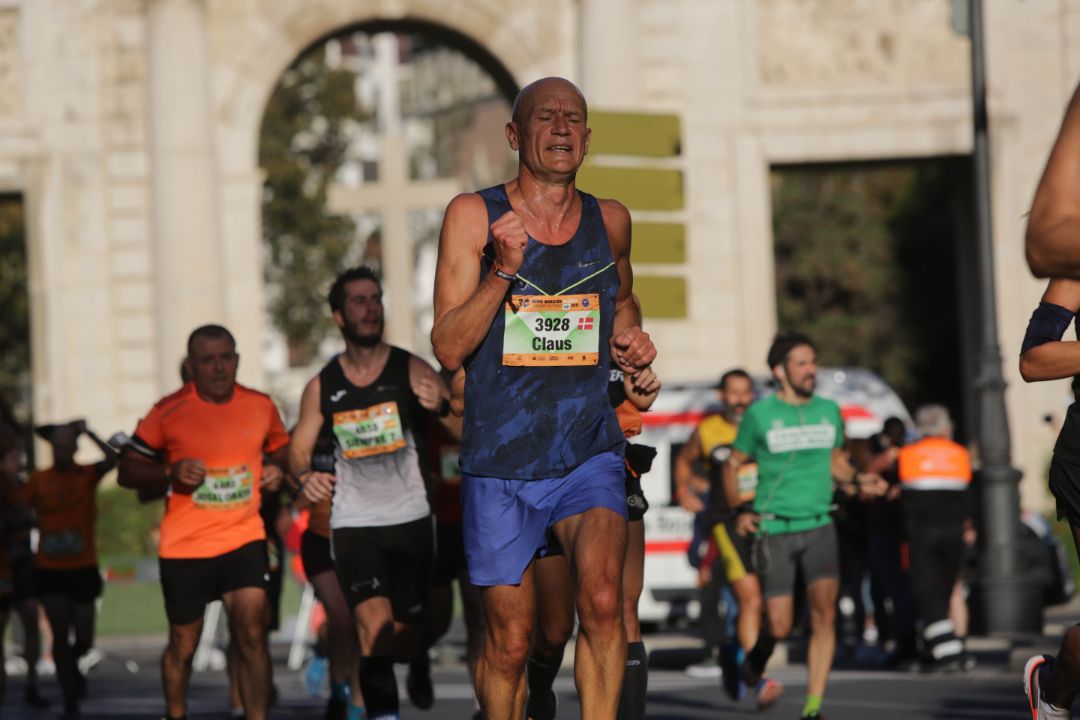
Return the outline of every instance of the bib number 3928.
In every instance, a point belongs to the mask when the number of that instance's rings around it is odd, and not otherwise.
[[[554,296],[534,295],[513,295],[505,307],[505,325],[503,343],[503,366],[579,366],[596,365],[599,361],[600,305],[598,294]]]

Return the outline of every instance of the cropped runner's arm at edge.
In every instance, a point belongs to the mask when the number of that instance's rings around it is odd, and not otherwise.
[[[310,468],[314,448],[323,424],[320,402],[321,381],[317,374],[306,385],[301,398],[300,416],[292,433],[288,451],[288,464],[292,486],[299,490],[294,501],[294,507],[303,510],[330,496],[335,476],[320,472],[315,472]]]
[[[1074,341],[1059,340],[1041,344],[1030,348],[1020,355],[1020,374],[1026,382],[1033,382],[1066,378],[1080,374],[1080,342]],[[1059,306],[1074,313],[1080,310],[1080,281],[1062,278],[1053,278],[1041,298],[1042,302]]]
[[[1028,265],[1036,277],[1069,277],[1080,278],[1080,246],[1076,241],[1080,228],[1080,85],[1069,102],[1059,131],[1034,197],[1026,231],[1025,246]]]
[[[435,318],[431,334],[433,350],[440,363],[451,372],[457,370],[465,360],[483,341],[510,288],[510,282],[491,272],[481,279],[481,256],[487,237],[487,212],[482,198],[475,194],[463,194],[454,198],[447,207],[440,236],[434,295]]]

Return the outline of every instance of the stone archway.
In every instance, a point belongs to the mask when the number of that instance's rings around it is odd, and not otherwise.
[[[210,106],[213,121],[217,199],[221,252],[228,257],[231,276],[223,299],[226,317],[240,330],[238,338],[243,347],[262,348],[263,308],[251,299],[262,296],[260,195],[263,177],[257,161],[259,130],[265,105],[282,72],[304,49],[350,26],[400,27],[409,25],[439,27],[444,37],[456,38],[467,53],[486,55],[486,66],[505,70],[494,74],[501,87],[548,74],[574,75],[576,42],[566,30],[577,26],[577,10],[572,0],[460,0],[456,3],[431,0],[319,0],[302,4],[291,0],[263,0],[257,12],[231,12],[227,4],[207,5],[209,35],[207,39]],[[262,382],[261,368],[249,367],[247,378],[252,382]]]

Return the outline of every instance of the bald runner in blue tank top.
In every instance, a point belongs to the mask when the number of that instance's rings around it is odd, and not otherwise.
[[[596,363],[584,365],[517,366],[508,363],[506,311],[499,311],[481,344],[466,361],[465,409],[461,457],[466,548],[471,582],[480,586],[516,584],[537,552],[544,553],[547,528],[563,519],[600,506],[626,516],[623,453],[625,441],[606,394],[611,360],[608,350],[615,313],[615,300],[620,284],[599,204],[594,196],[578,191],[583,204],[577,232],[564,244],[548,245],[529,238],[524,261],[510,290],[515,303],[526,304],[539,297],[583,297],[587,307],[590,296],[599,296],[599,318],[581,318],[582,313],[568,315],[575,328],[598,329]],[[490,224],[512,209],[503,185],[481,191]],[[491,271],[494,260],[491,232],[481,260],[483,275]],[[539,333],[531,342],[538,355],[548,347]]]

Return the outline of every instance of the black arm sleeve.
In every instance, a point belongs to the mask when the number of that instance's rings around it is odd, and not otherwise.
[[[1052,303],[1040,302],[1031,317],[1023,340],[1021,354],[1033,348],[1047,343],[1060,341],[1068,327],[1073,321],[1074,313],[1066,308]]]

